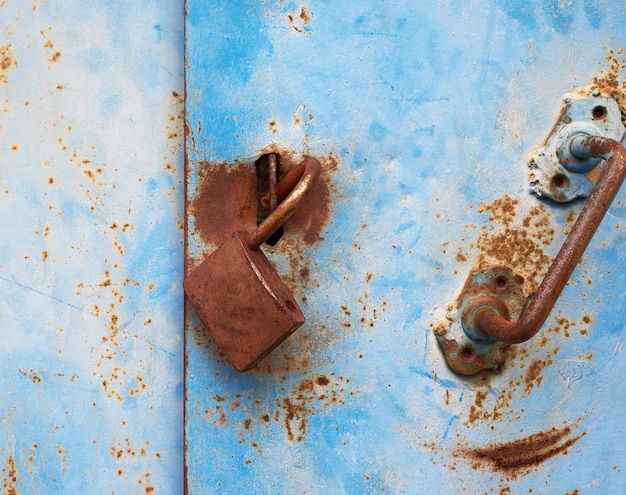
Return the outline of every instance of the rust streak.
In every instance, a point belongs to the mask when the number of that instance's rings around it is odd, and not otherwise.
[[[514,478],[521,474],[525,474],[530,470],[551,458],[561,454],[565,454],[585,433],[572,437],[574,426],[568,425],[560,429],[554,428],[512,441],[492,445],[485,447],[479,447],[462,449],[456,454],[464,456],[472,460],[474,469],[483,468],[488,468],[494,471],[502,472]]]

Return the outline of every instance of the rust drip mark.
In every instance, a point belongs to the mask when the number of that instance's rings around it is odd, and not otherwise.
[[[329,407],[336,404],[344,404],[343,399],[344,389],[336,382],[324,375],[319,375],[302,380],[292,391],[289,395],[278,399],[276,404],[283,410],[283,424],[289,442],[300,443],[304,441],[307,431],[308,418]],[[339,382],[349,383],[349,380],[339,377]]]
[[[18,64],[13,55],[11,50],[12,46],[10,43],[6,45],[0,46],[0,83],[8,84],[8,77],[7,73],[9,69],[13,67],[17,68]]]
[[[9,455],[7,461],[7,465],[2,469],[2,473],[4,477],[3,481],[4,495],[19,495],[16,485],[18,480],[18,472],[15,460],[13,455]]]
[[[608,54],[605,59],[609,64],[608,70],[600,69],[600,75],[593,78],[593,83],[598,86],[601,93],[615,99],[619,106],[622,116],[622,120],[626,125],[626,79],[621,78],[620,71],[626,68],[626,50],[622,49],[617,50],[609,49]]]
[[[508,442],[495,444],[487,447],[479,447],[462,449],[455,454],[459,456],[464,456],[472,460],[472,469],[483,469],[488,468],[492,470],[504,473],[511,478],[526,474],[547,460],[561,454],[565,454],[579,439],[583,437],[586,433],[571,437],[575,427],[568,425],[560,429],[552,428],[547,431],[535,433],[527,437]]]

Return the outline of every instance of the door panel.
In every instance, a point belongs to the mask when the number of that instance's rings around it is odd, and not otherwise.
[[[2,493],[23,494],[50,493],[180,493],[183,488],[182,457],[183,345],[182,341],[183,179],[182,141],[183,123],[183,12],[174,2],[6,2],[0,2],[0,223],[3,234],[0,243],[0,327],[3,338],[0,363],[2,396],[0,405],[4,434],[0,447]]]
[[[618,493],[626,488],[621,472],[624,453],[621,420],[616,413],[624,399],[617,379],[623,372],[625,192],[620,193],[539,336],[512,349],[502,373],[466,378],[449,371],[433,333],[460,292],[469,273],[482,263],[507,265],[524,277],[527,291],[537,286],[585,201],[558,206],[529,194],[524,156],[542,143],[559,114],[562,94],[597,78],[604,88],[621,74],[624,10],[617,2],[453,2],[418,5],[413,2],[248,2],[236,8],[230,3],[187,1],[186,36],[187,274],[210,254],[230,230],[248,226],[232,210],[246,206],[256,159],[270,152],[278,153],[283,171],[307,154],[318,158],[324,167],[319,184],[276,246],[262,248],[295,295],[307,318],[307,323],[249,373],[236,373],[220,354],[189,306],[186,310],[186,468],[189,493]]]

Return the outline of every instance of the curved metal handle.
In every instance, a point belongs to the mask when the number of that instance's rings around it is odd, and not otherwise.
[[[319,176],[321,171],[321,164],[317,159],[310,157],[306,157],[303,161],[291,170],[286,175],[277,186],[277,191],[278,201],[282,201],[269,215],[249,236],[248,241],[248,247],[252,250],[258,249],[262,243],[272,235],[280,226],[284,224],[300,205],[308,192]],[[285,195],[287,197],[282,200]]]
[[[537,333],[547,318],[568,280],[619,190],[626,175],[626,151],[620,143],[608,138],[578,134],[570,139],[568,145],[570,152],[578,158],[602,157],[608,159],[605,169],[567,238],[553,262],[536,293],[532,297],[517,321],[511,322],[503,316],[508,316],[508,312],[502,316],[502,309],[491,296],[481,295],[470,301],[462,313],[461,321],[466,332],[470,326],[474,332],[479,332],[492,338],[507,343],[520,343],[529,339]]]

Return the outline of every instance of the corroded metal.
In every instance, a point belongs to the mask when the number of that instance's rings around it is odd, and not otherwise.
[[[251,250],[255,250],[281,226],[285,223],[300,205],[306,196],[307,193],[320,175],[321,165],[317,159],[310,157],[306,157],[300,164],[296,166],[293,174],[287,174],[278,184],[276,188],[277,199],[280,203],[265,220],[257,228],[250,236],[248,245]]]
[[[269,204],[267,208],[270,213],[275,210],[278,203],[276,187],[277,187],[277,178],[278,174],[276,154],[271,153],[268,158],[269,168],[269,198],[270,196]]]
[[[540,197],[563,203],[589,196],[595,184],[595,178],[589,172],[603,161],[603,157],[591,157],[583,158],[575,156],[569,150],[570,139],[577,134],[584,134],[592,136],[602,136],[620,141],[625,133],[619,106],[614,98],[602,92],[598,85],[590,85],[564,95],[561,112],[554,126],[541,146],[530,154],[527,159],[529,171],[529,181],[531,192]]]
[[[204,327],[210,334],[227,360],[239,371],[248,371],[303,324],[305,319],[293,296],[266,257],[258,248],[269,237],[291,216],[305,198],[306,194],[319,176],[321,168],[319,161],[313,158],[306,158],[299,170],[298,180],[286,197],[267,218],[250,234],[244,231],[235,232],[228,238],[195,270],[184,281],[185,292]]]
[[[544,323],[607,211],[620,188],[626,175],[626,151],[620,143],[608,138],[580,135],[572,138],[569,145],[572,152],[582,159],[589,157],[604,157],[608,159],[606,167],[572,229],[534,296],[530,300],[528,305],[517,321],[510,321],[493,310],[483,295],[477,296],[474,305],[480,305],[472,315],[473,322],[464,314],[463,325],[497,340],[508,343],[518,343],[526,341],[536,334]]]
[[[458,310],[449,316],[450,323],[435,330],[435,335],[450,368],[461,375],[473,375],[484,370],[499,371],[505,363],[508,344],[494,339],[476,330],[469,330],[460,323],[463,318],[472,321],[477,310],[486,305],[494,308],[502,317],[516,320],[521,312],[526,300],[523,294],[524,279],[506,267],[499,266],[488,268],[484,268],[470,274],[458,299]]]

